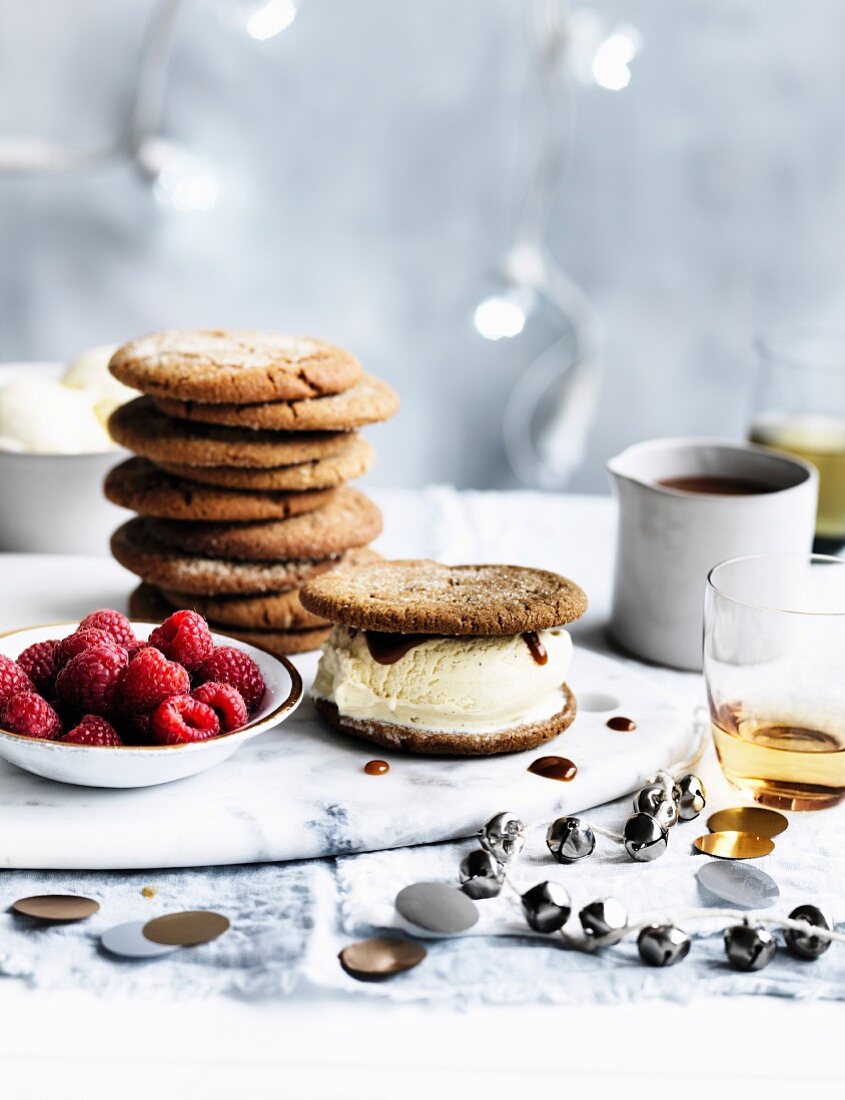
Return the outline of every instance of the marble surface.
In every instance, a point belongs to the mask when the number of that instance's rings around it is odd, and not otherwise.
[[[690,747],[691,718],[666,694],[609,658],[585,651],[579,654],[570,682],[576,693],[608,692],[624,702],[622,709],[637,718],[637,732],[620,734],[606,728],[608,712],[579,714],[570,730],[539,750],[523,754],[464,760],[412,757],[373,750],[325,728],[308,701],[285,724],[249,742],[225,762],[203,774],[159,787],[127,791],[77,787],[41,779],[4,763],[0,769],[0,866],[22,868],[118,869],[268,862],[392,848],[471,835],[490,815],[490,807],[508,807],[533,822],[602,803],[640,786],[656,769],[683,757]],[[525,770],[532,759],[551,751],[568,756],[578,764],[578,776],[567,785],[536,776]],[[384,777],[367,776],[361,768],[374,754],[390,761],[392,771]],[[309,680],[316,660],[314,655],[298,663]]]
[[[692,736],[692,703],[624,661],[580,645],[576,630],[576,652],[570,682],[577,696],[610,695],[640,724],[636,734],[613,733],[604,726],[609,713],[582,710],[571,729],[539,751],[482,760],[425,759],[381,753],[324,728],[307,700],[290,722],[255,739],[224,764],[203,775],[149,790],[111,791],[73,787],[42,780],[4,764],[0,768],[0,867],[101,869],[182,866],[254,862],[343,854],[469,836],[490,815],[491,807],[517,810],[529,820],[546,819],[561,809],[572,813],[615,798],[639,785],[657,768],[686,755]],[[550,550],[561,556],[565,515],[573,515],[573,499],[514,494],[503,511],[501,497],[459,497],[444,489],[425,493],[401,492],[379,495],[389,521],[382,548],[392,555],[428,554],[447,560],[526,560],[507,548],[512,534],[524,534],[530,516],[562,534],[559,542],[544,541],[534,560],[547,565]],[[122,606],[133,579],[107,558],[2,555],[0,573],[6,596],[0,612],[0,628],[72,618],[96,606]],[[570,784],[560,784],[525,772],[531,758],[555,751],[576,761],[580,773]],[[373,778],[362,773],[363,763],[377,754],[391,761],[390,775]],[[594,553],[591,561],[565,568],[591,591],[586,573],[598,563]],[[592,510],[607,524],[610,502],[583,502],[583,515]],[[500,554],[480,524],[481,514],[499,528]],[[307,684],[314,674],[315,654],[296,660]],[[589,621],[603,607],[600,600],[580,632],[587,642],[597,642]]]

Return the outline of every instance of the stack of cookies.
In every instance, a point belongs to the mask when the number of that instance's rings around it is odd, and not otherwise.
[[[219,630],[277,653],[295,653],[317,648],[328,634],[328,623],[301,605],[298,590],[308,580],[329,570],[378,558],[367,546],[382,530],[381,514],[371,499],[345,483],[367,472],[375,453],[355,429],[392,416],[399,402],[389,385],[364,373],[358,361],[346,351],[312,338],[246,331],[188,330],[152,334],[121,347],[109,363],[112,374],[144,395],[115,411],[108,425],[115,442],[137,455],[109,472],[104,493],[114,503],[139,514],[114,532],[111,551],[119,562],[143,580],[130,598],[131,616],[159,622],[177,608],[193,607]]]

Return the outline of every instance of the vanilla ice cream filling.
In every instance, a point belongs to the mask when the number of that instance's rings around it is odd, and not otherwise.
[[[335,704],[341,716],[362,721],[384,722],[425,731],[476,734],[494,733],[522,725],[543,722],[561,711],[566,703],[562,687],[572,658],[572,640],[564,629],[543,630],[537,635],[548,656],[545,664],[537,663],[523,635],[471,637],[430,637],[419,643],[390,665],[377,662],[370,653],[364,632],[336,625],[323,649],[311,694]]]

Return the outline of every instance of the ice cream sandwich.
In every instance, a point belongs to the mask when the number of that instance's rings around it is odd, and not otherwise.
[[[311,695],[318,712],[337,730],[381,745],[420,754],[482,755],[530,749],[560,734],[575,718],[576,702],[566,680],[572,656],[572,640],[565,627],[584,613],[588,599],[577,584],[552,572],[505,565],[470,565],[449,567],[430,561],[379,562],[314,578],[301,590],[301,603],[309,611],[334,624],[322,652]]]

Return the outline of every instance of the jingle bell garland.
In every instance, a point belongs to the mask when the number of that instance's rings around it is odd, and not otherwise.
[[[668,846],[669,830],[681,820],[688,821],[697,817],[706,805],[705,787],[697,776],[688,773],[677,782],[669,772],[661,770],[649,784],[636,794],[633,801],[634,813],[627,818],[622,835],[603,829],[576,815],[560,817],[547,826],[546,844],[555,860],[563,864],[573,863],[592,854],[599,835],[623,846],[631,859],[637,862],[648,862],[663,855]],[[492,897],[500,892],[505,877],[496,874],[490,862],[493,858],[504,868],[519,856],[525,844],[526,826],[515,814],[505,811],[497,814],[484,825],[479,834],[481,848],[463,860],[460,875],[461,887],[471,898]]]
[[[532,932],[545,936],[558,933],[568,947],[590,953],[611,946],[636,933],[639,956],[646,965],[661,967],[676,965],[689,955],[693,938],[675,922],[723,918],[739,922],[724,929],[724,948],[729,965],[739,971],[758,971],[771,963],[779,945],[766,925],[785,929],[785,949],[796,958],[814,961],[827,951],[834,939],[845,943],[845,934],[836,932],[833,920],[814,904],[799,905],[785,918],[767,913],[719,909],[690,910],[679,917],[657,917],[631,924],[622,905],[612,897],[591,902],[579,911],[580,936],[565,930],[572,911],[569,895],[561,885],[543,880],[523,893],[507,875],[525,845],[527,828],[512,812],[499,812],[479,831],[480,847],[463,858],[460,868],[461,891],[474,900],[496,897],[506,885],[517,897],[526,923]],[[690,772],[676,781],[668,771],[662,771],[633,798],[633,810],[620,834],[601,828],[576,815],[560,817],[546,826],[546,844],[555,861],[568,865],[593,854],[597,835],[621,845],[635,862],[646,862],[659,857],[667,850],[669,832],[677,823],[695,820],[707,805],[703,781]]]

